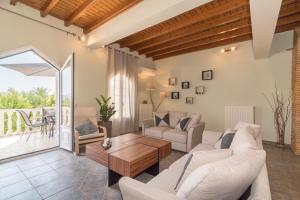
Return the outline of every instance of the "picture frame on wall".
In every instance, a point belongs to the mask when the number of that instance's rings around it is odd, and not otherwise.
[[[177,78],[175,77],[170,77],[169,80],[169,86],[176,86],[177,84]]]
[[[186,97],[186,104],[193,104],[194,100],[193,97]]]
[[[179,99],[180,95],[179,92],[172,92],[171,95],[171,99]]]
[[[205,86],[196,86],[195,89],[195,94],[197,95],[201,95],[205,94]]]
[[[183,82],[182,83],[182,89],[189,89],[190,87],[190,82],[186,81],[185,81]]]
[[[205,70],[207,71],[202,71],[202,80],[213,80],[213,70]]]

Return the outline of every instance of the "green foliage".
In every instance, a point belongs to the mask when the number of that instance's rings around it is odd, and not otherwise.
[[[46,88],[35,88],[27,92],[20,92],[12,88],[11,88],[6,92],[4,92],[0,93],[0,109],[19,109],[45,107],[51,107],[55,106],[55,95],[49,95],[49,90]]]
[[[111,103],[111,97],[109,97],[107,98],[102,95],[101,94],[100,98],[96,98],[97,103],[99,104],[100,110],[99,109],[100,120],[104,121],[105,122],[109,121],[110,119],[116,112],[114,103]]]

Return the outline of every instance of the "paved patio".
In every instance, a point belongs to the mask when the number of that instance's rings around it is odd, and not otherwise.
[[[26,141],[29,134],[17,135],[0,137],[0,160],[12,157],[30,153],[55,147],[59,146],[59,141],[58,134],[54,134],[53,138],[48,136],[50,135],[42,134],[40,132],[36,132],[31,134],[31,136],[28,141]]]

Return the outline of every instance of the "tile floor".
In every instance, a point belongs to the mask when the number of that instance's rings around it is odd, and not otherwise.
[[[0,164],[0,200],[4,199],[17,200],[38,200],[42,199],[53,200],[107,200],[121,200],[121,196],[117,185],[111,187],[107,187],[107,169],[101,165],[94,162],[83,156],[78,157],[64,150],[57,150],[45,153],[7,163]],[[267,162],[270,179],[270,184],[272,195],[272,199],[300,199],[300,157],[294,156],[289,149],[281,150],[272,145],[265,144],[265,148],[267,152]],[[173,162],[184,154],[180,152],[174,151],[170,155],[161,162],[161,170],[165,169]],[[141,181],[146,182],[153,177],[145,173],[136,178]]]

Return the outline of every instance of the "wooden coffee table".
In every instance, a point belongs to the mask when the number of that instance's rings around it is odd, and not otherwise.
[[[129,134],[124,135],[112,138],[112,146],[110,149],[104,150],[101,146],[100,142],[93,143],[86,145],[86,156],[91,159],[107,167],[108,167],[108,174],[109,178],[108,183],[110,185],[117,183],[120,177],[125,176],[134,177],[143,172],[146,172],[152,175],[157,175],[159,172],[159,160],[160,160],[170,154],[171,150],[171,143],[167,141],[146,137],[142,136],[143,135],[129,133]]]

